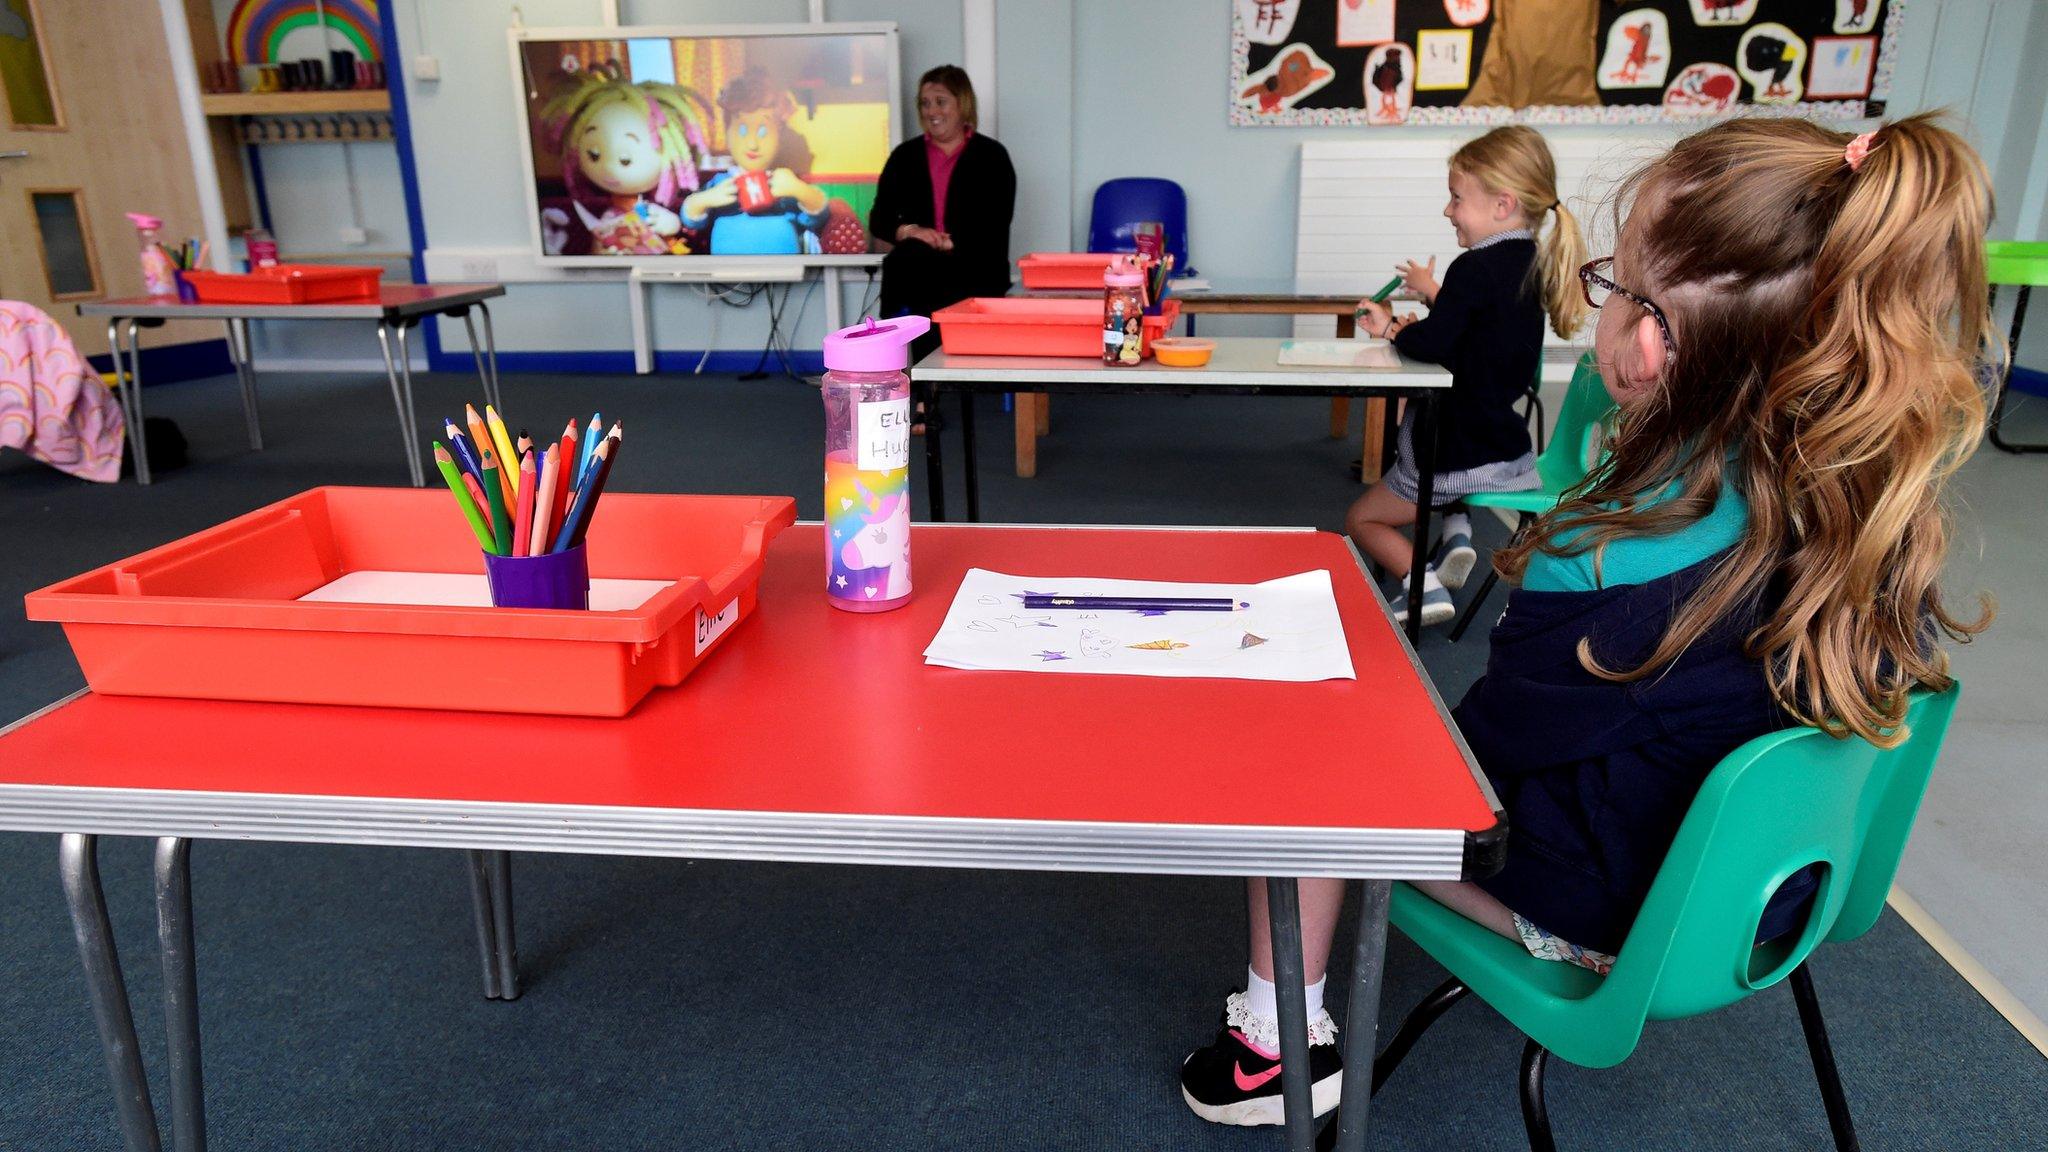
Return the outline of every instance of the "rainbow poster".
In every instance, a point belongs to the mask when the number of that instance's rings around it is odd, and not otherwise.
[[[239,66],[280,62],[285,39],[301,28],[319,30],[322,13],[330,36],[317,52],[346,47],[363,61],[381,60],[381,27],[374,0],[325,0],[317,11],[313,0],[238,0],[228,23],[226,43],[229,61]]]

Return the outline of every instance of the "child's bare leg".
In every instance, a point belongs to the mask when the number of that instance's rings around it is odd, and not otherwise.
[[[1347,882],[1341,880],[1320,878],[1297,880],[1303,944],[1304,984],[1314,984],[1324,977]],[[1266,878],[1248,879],[1250,965],[1260,979],[1273,980],[1273,961]]]
[[[1519,942],[1522,938],[1514,923],[1512,911],[1485,890],[1470,882],[1428,881],[1413,881],[1411,885],[1437,902],[1467,918],[1508,938]]]
[[[1382,481],[1376,483],[1354,502],[1346,515],[1346,530],[1361,550],[1393,576],[1403,577],[1408,574],[1412,559],[1412,544],[1396,526],[1411,526],[1415,518],[1415,505],[1397,495]]]

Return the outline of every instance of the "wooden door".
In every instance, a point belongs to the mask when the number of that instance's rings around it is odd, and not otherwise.
[[[165,220],[164,241],[174,244],[203,231],[194,176],[172,75],[161,9],[155,0],[0,0],[0,216],[0,297],[32,303],[62,322],[83,353],[106,352],[105,321],[80,318],[74,305],[82,301],[142,294],[137,233],[123,213],[140,211]],[[151,334],[150,345],[221,338],[218,325],[180,323]]]

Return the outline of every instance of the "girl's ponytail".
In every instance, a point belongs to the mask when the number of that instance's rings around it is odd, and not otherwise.
[[[1560,199],[1553,199],[1549,208],[1555,217],[1548,235],[1541,242],[1534,272],[1540,286],[1540,297],[1553,330],[1560,338],[1569,339],[1576,335],[1590,311],[1578,282],[1578,270],[1586,260],[1586,242],[1577,221]]]

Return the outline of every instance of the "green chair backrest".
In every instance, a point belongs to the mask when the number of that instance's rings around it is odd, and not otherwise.
[[[2048,284],[2048,242],[2032,241],[1992,241],[1985,244],[1987,280],[1994,285],[2037,286]]]
[[[1588,352],[1579,361],[1558,414],[1552,434],[1536,463],[1544,492],[1551,494],[1561,493],[1579,483],[1589,471],[1593,442],[1613,404],[1598,373],[1592,352]]]
[[[1783,979],[1823,940],[1853,939],[1872,927],[1884,904],[1960,692],[1959,683],[1941,694],[1917,692],[1909,705],[1907,739],[1895,749],[1881,749],[1859,738],[1836,738],[1811,727],[1786,730],[1752,740],[1723,759],[1710,775],[1692,804],[1610,975],[1594,995],[1640,1019],[1671,1019],[1717,1009]],[[1767,902],[1786,877],[1817,862],[1823,874],[1803,927],[1763,946],[1753,941]]]

